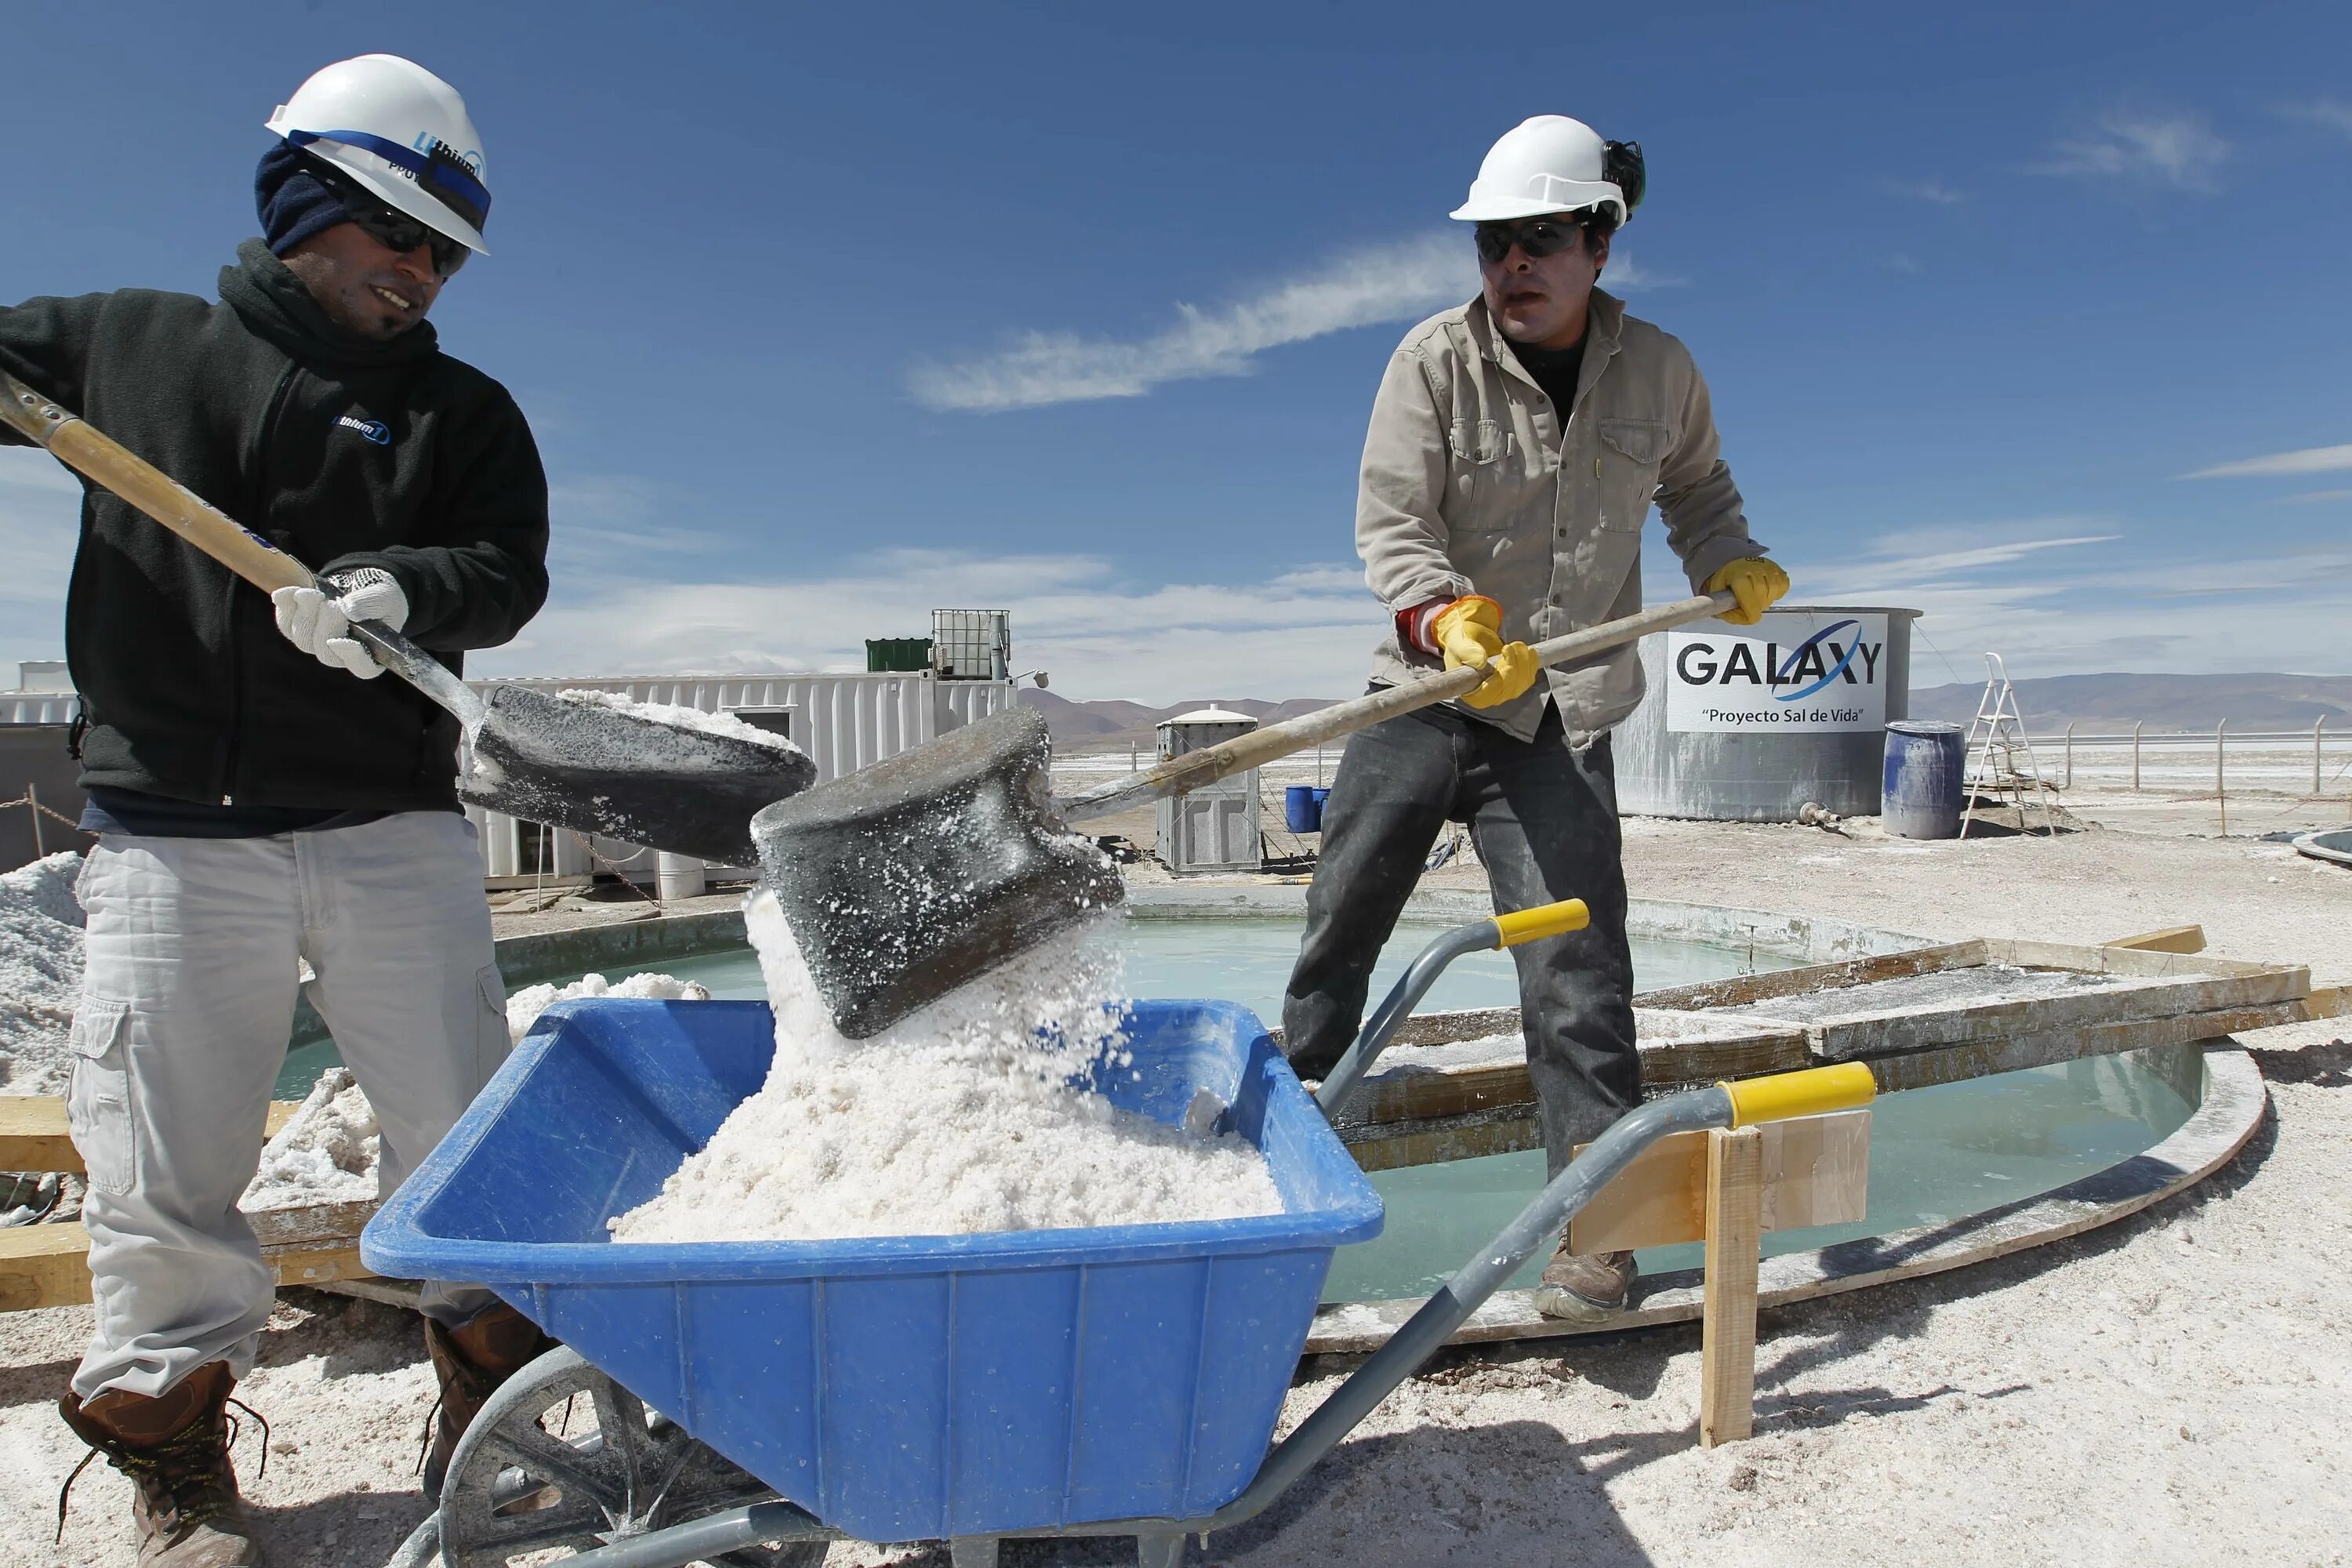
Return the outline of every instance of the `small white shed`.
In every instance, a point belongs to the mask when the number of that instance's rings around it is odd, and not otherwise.
[[[1157,848],[1160,858],[1172,873],[1257,870],[1263,863],[1257,771],[1253,769],[1157,805]],[[1159,760],[1165,761],[1255,731],[1258,721],[1245,714],[1213,707],[1177,715],[1157,725]]]

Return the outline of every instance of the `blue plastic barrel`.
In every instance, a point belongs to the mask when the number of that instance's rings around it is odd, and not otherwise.
[[[1888,834],[1916,839],[1956,838],[1960,829],[1965,767],[1965,731],[1956,723],[1900,721],[1886,724],[1882,795],[1882,824]]]
[[[1328,787],[1318,786],[1314,788],[1314,798],[1319,824],[1320,816],[1328,809],[1328,803],[1331,792]]]
[[[1289,785],[1285,789],[1285,819],[1288,830],[1296,835],[1320,832],[1323,796],[1327,793],[1310,785]]]

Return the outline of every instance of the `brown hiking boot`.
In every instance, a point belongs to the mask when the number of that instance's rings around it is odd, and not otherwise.
[[[1589,1323],[1603,1322],[1625,1310],[1636,1272],[1633,1252],[1627,1250],[1578,1256],[1567,1252],[1565,1241],[1545,1269],[1534,1296],[1538,1312],[1546,1317]]]
[[[499,1303],[454,1329],[428,1317],[425,1322],[425,1345],[439,1382],[439,1393],[424,1473],[424,1494],[436,1504],[446,1469],[459,1438],[493,1392],[524,1365],[560,1344],[512,1307]]]
[[[133,1517],[140,1539],[136,1561],[141,1568],[250,1568],[264,1562],[245,1516],[228,1450],[228,1395],[234,1381],[227,1363],[210,1362],[154,1399],[110,1389],[85,1403],[69,1391],[59,1402],[60,1415],[72,1430],[134,1483]],[[62,1534],[67,1495],[59,1497],[59,1530]],[[81,1467],[66,1481],[68,1491]]]

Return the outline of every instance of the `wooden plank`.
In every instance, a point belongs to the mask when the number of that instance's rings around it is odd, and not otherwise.
[[[2113,947],[2187,954],[2202,952],[2206,944],[2206,939],[2200,924],[2163,928],[2120,939],[2102,945]]]
[[[0,1312],[86,1303],[92,1300],[87,1261],[89,1237],[79,1222],[0,1228]],[[264,1247],[263,1256],[278,1285],[313,1285],[331,1281],[376,1278],[361,1261],[355,1237],[320,1242]]]
[[[1815,1053],[1824,1060],[1838,1061],[1964,1044],[1996,1042],[2019,1037],[2296,1000],[2310,991],[2307,970],[2272,970],[2252,975],[2187,975],[2125,986],[2101,986],[2059,994],[1967,1004],[1930,1010],[1911,1008],[1820,1019],[1807,1025]],[[2117,957],[2170,959],[2173,955],[2139,953],[2113,949]]]
[[[1458,1115],[1499,1106],[1535,1103],[1516,1011],[1509,1015],[1508,1036],[1496,1036],[1493,1050],[1485,1056],[1466,1056],[1458,1048],[1433,1057],[1424,1054],[1465,1044],[1461,1039],[1389,1050],[1333,1121],[1344,1123],[1379,1123]],[[1805,1067],[1811,1060],[1806,1037],[1799,1026],[1761,1023],[1743,1028],[1708,1015],[1636,1009],[1637,1042],[1643,1084],[1654,1086],[1744,1077]]]
[[[1753,1429],[1754,1361],[1760,1255],[1759,1208],[1762,1186],[1760,1128],[1708,1131],[1705,1225],[1705,1295],[1702,1320],[1702,1382],[1699,1431],[1701,1446],[1708,1447],[1750,1436]]]
[[[2343,989],[2333,987],[2294,1001],[2265,1005],[2197,1012],[2172,1017],[2132,1020],[1974,1042],[1918,1052],[1865,1058],[1882,1095],[2082,1058],[2163,1047],[2216,1040],[2245,1032],[2337,1016],[2346,1004]]]
[[[1542,1148],[1540,1130],[1531,1106],[1501,1108],[1458,1116],[1405,1122],[1334,1126],[1337,1133],[1360,1169],[1368,1173]]]
[[[1953,969],[1975,967],[1986,962],[1986,942],[1973,941],[1907,950],[1895,953],[1743,975],[1641,994],[1633,998],[1636,1005],[1665,1009],[1701,1010],[1738,1006],[1763,1000]]]
[[[0,1170],[40,1173],[59,1172],[81,1173],[83,1165],[70,1141],[64,1099],[47,1096],[0,1096]]]
[[[2158,978],[2192,976],[2254,978],[2301,975],[2303,991],[2308,989],[2308,968],[2265,962],[2224,959],[2203,953],[2184,954],[2111,945],[2093,946],[2021,939],[1995,939],[1986,941],[1987,963]],[[2268,996],[2258,999],[2274,1000],[2285,997]]]
[[[82,1173],[85,1166],[71,1142],[65,1099],[55,1096],[0,1096],[0,1171]],[[299,1108],[299,1102],[272,1101],[265,1121],[265,1138],[276,1135]]]
[[[89,1239],[79,1223],[0,1227],[0,1311],[16,1311],[91,1300],[86,1258]]]
[[[1861,1221],[1866,1216],[1870,1110],[1863,1109],[1761,1125],[1760,1227],[1767,1231]],[[1708,1134],[1696,1131],[1670,1135],[1651,1145],[1577,1215],[1569,1227],[1570,1251],[1580,1254],[1675,1245],[1705,1239]]]

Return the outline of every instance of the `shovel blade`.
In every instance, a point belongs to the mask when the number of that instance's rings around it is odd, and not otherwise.
[[[764,886],[775,894],[827,1009],[844,1036],[863,1039],[1039,942],[1123,900],[1125,885],[1094,842],[1063,828],[1050,805],[1050,738],[1045,720],[1033,710],[1011,709],[761,810],[752,823]]]
[[[569,702],[525,687],[497,687],[488,694],[486,717],[474,740],[475,767],[459,784],[466,802],[525,819],[734,866],[753,862],[751,820],[763,806],[808,788],[816,773],[807,755],[733,736],[688,729],[596,705]]]

